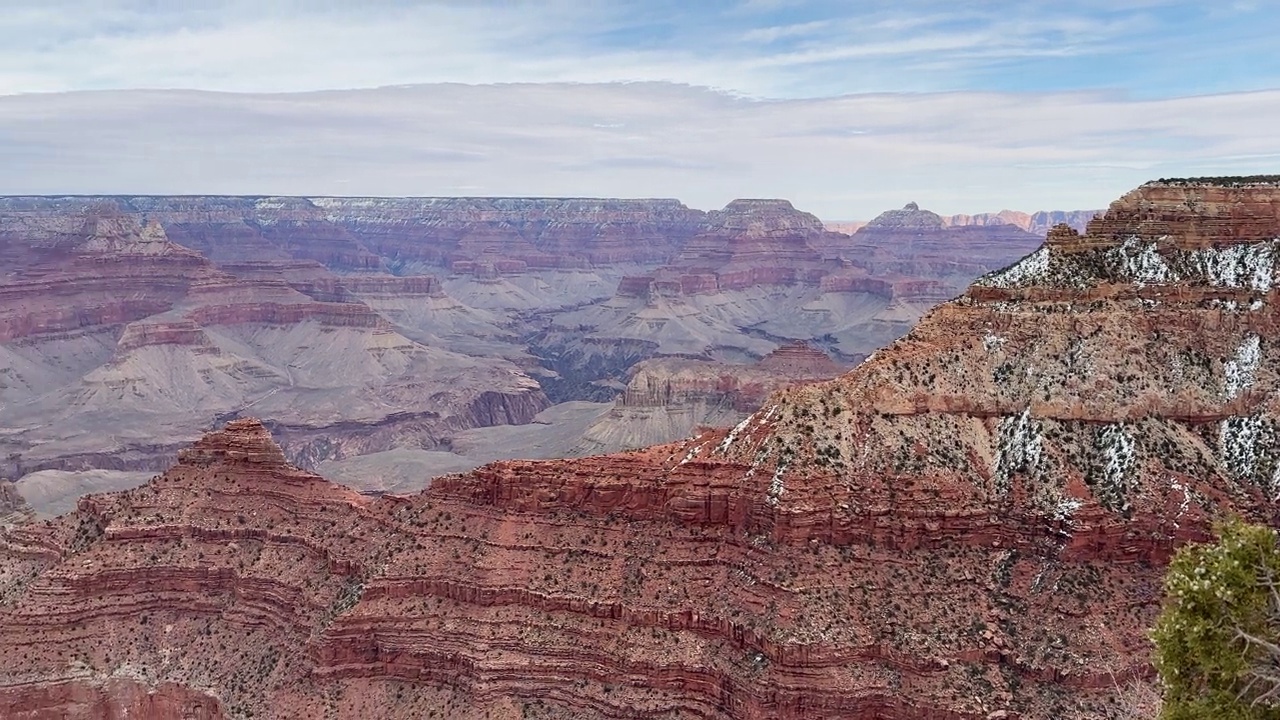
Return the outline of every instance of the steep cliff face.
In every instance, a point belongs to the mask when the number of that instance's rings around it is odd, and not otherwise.
[[[950,228],[938,215],[914,205],[885,213],[852,236],[826,231],[819,220],[783,201],[741,200],[707,216],[713,228],[692,238],[670,264],[644,275],[624,277],[611,300],[557,314],[543,344],[550,355],[581,357],[581,366],[598,360],[598,349],[575,339],[574,334],[598,343],[627,340],[652,343],[651,355],[699,356],[735,362],[756,359],[791,339],[812,342],[844,361],[856,361],[906,332],[930,306],[957,296],[976,277],[1003,266],[1037,247],[1042,239],[1012,226]]]
[[[473,271],[485,267],[502,267],[511,272],[532,269],[567,269],[627,263],[660,263],[671,257],[702,225],[705,215],[671,199],[513,198],[381,198],[216,197],[200,198],[132,197],[114,200],[165,225],[175,239],[220,261],[239,250],[241,257],[311,259],[336,270],[365,272],[416,266]]]
[[[756,360],[789,341],[821,341],[823,348],[848,360],[887,339],[869,325],[871,318],[890,304],[893,291],[833,254],[848,244],[849,236],[827,231],[817,217],[798,210],[785,200],[741,199],[707,215],[701,231],[686,242],[681,251],[662,267],[622,278],[612,299],[552,315],[549,327],[535,340],[540,355],[560,358],[559,373],[615,383],[623,382],[628,368],[637,361],[656,356],[696,357],[739,363]],[[641,354],[628,353],[625,364],[611,358],[610,348],[628,343],[644,343]],[[857,276],[862,282],[828,282],[840,276]]]
[[[1058,230],[1041,249],[929,314],[914,331],[839,379],[780,390],[736,427],[648,450],[570,461],[508,461],[437,480],[420,496],[367,499],[288,466],[259,423],[241,420],[201,441],[170,471],[132,492],[83,499],[75,514],[0,534],[0,714],[60,712],[67,684],[104,689],[121,679],[163,689],[229,717],[378,716],[597,718],[1116,718],[1115,684],[1150,678],[1145,629],[1158,607],[1162,566],[1179,543],[1206,536],[1210,518],[1224,510],[1275,523],[1277,490],[1274,251],[1280,242],[1280,185],[1149,184],[1120,200],[1084,234]]]
[[[27,267],[43,256],[43,270],[23,276],[37,286],[10,288],[15,297],[35,290],[58,300],[0,320],[0,339],[93,326],[110,330],[101,334],[77,332],[89,369],[110,355],[120,323],[141,322],[126,344],[208,347],[219,343],[186,325],[308,322],[373,329],[384,319],[397,334],[428,347],[481,358],[504,357],[531,367],[536,356],[546,391],[556,399],[610,400],[634,362],[655,355],[690,355],[737,362],[755,360],[789,340],[810,340],[849,362],[903,333],[932,300],[953,296],[974,277],[1017,256],[1012,248],[985,264],[969,261],[973,250],[956,243],[904,254],[855,243],[784,200],[742,199],[707,214],[664,199],[176,197],[133,196],[108,198],[0,198],[0,259],[9,267]],[[148,257],[148,278],[132,277],[130,266],[109,269],[94,286],[89,270],[68,268],[69,257],[83,251],[85,229],[78,219],[102,207],[167,239],[169,258]],[[16,387],[47,387],[59,363],[25,357],[11,362]],[[207,299],[193,317],[158,317],[196,287]],[[943,282],[946,290],[923,296],[863,289],[917,282]],[[104,240],[96,262],[133,251]],[[111,293],[121,283],[141,289],[135,294]],[[39,367],[18,371],[17,364],[29,362]]]

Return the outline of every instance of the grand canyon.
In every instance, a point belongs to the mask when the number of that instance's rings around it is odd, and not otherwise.
[[[430,477],[507,457],[553,457],[624,449],[680,439],[701,424],[736,423],[785,381],[828,378],[905,332],[929,306],[958,294],[974,278],[1033,250],[1041,239],[1010,224],[951,228],[927,210],[891,211],[851,236],[827,230],[819,219],[781,200],[739,200],[707,213],[673,200],[446,198],[118,197],[0,197],[0,258],[6,273],[0,292],[0,472],[40,513],[68,511],[80,493],[131,487],[170,465],[179,449],[234,417],[261,416],[291,464],[342,478],[363,490],[420,489]],[[813,361],[755,363],[786,346]],[[742,389],[717,388],[721,378],[741,372],[751,375]],[[652,388],[673,384],[687,389],[652,397]]]
[[[6,265],[4,413],[8,482],[0,497],[0,716],[19,718],[447,717],[452,718],[839,718],[991,720],[1134,717],[1122,689],[1153,687],[1148,630],[1161,603],[1163,568],[1179,545],[1207,537],[1222,512],[1277,524],[1275,324],[1280,177],[1156,180],[1127,193],[1081,229],[1056,224],[1043,239],[1011,224],[958,223],[908,204],[845,236],[783,201],[747,200],[704,214],[673,201],[363,200],[276,198],[9,198],[0,205],[0,245]],[[551,459],[506,459],[439,475],[425,454],[484,440],[541,448]],[[399,462],[396,476],[360,483],[381,457]],[[124,480],[108,473],[146,473],[137,487],[77,496]]]

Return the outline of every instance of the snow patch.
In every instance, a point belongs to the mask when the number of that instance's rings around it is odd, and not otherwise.
[[[1069,520],[1078,509],[1083,506],[1083,502],[1077,499],[1071,498],[1060,500],[1054,511],[1053,517],[1057,520],[1062,521]]]
[[[724,454],[731,446],[740,433],[750,424],[755,415],[751,414],[732,429],[716,449],[716,453]]]
[[[1272,243],[1240,244],[1217,248],[1205,248],[1193,252],[1191,258],[1210,285],[1220,287],[1246,287],[1259,292],[1268,292],[1274,285],[1274,259]]]
[[[1103,427],[1097,438],[1097,445],[1102,457],[1101,475],[1097,480],[1095,492],[1101,500],[1111,508],[1123,512],[1130,508],[1128,494],[1133,489],[1134,472],[1137,460],[1136,453],[1136,441],[1121,423]]]
[[[1191,498],[1189,488],[1173,480],[1171,483],[1171,489],[1181,492],[1183,497],[1174,519],[1174,528],[1180,527],[1178,521],[1185,513],[1190,506]]]
[[[1251,333],[1238,347],[1234,358],[1226,362],[1224,366],[1224,383],[1223,394],[1228,400],[1236,398],[1243,392],[1253,386],[1256,380],[1256,373],[1260,365],[1261,357],[1260,337]]]
[[[1228,417],[1221,422],[1219,434],[1220,448],[1223,463],[1231,473],[1240,479],[1253,479],[1260,456],[1259,443],[1265,429],[1262,417],[1258,415]]]
[[[983,344],[985,349],[989,352],[1002,346],[1005,342],[1006,339],[989,331],[983,336]]]
[[[1106,252],[1107,257],[1119,265],[1121,275],[1133,281],[1135,285],[1162,284],[1172,280],[1173,274],[1164,259],[1159,253],[1155,242],[1143,243],[1136,237],[1130,237],[1121,245]]]
[[[1114,485],[1120,485],[1133,467],[1135,459],[1135,443],[1133,437],[1126,432],[1122,425],[1113,425],[1103,429],[1102,438],[1104,453],[1107,463],[1104,470],[1106,479]]]
[[[1002,494],[1008,491],[1013,473],[1020,471],[1030,473],[1036,469],[1040,462],[1042,450],[1042,442],[1037,424],[1030,419],[1029,408],[1017,416],[1008,416],[1001,419],[997,427],[997,443],[994,473],[997,491]]]
[[[780,501],[780,498],[785,491],[784,483],[782,478],[788,466],[784,463],[780,463],[777,467],[771,481],[766,497],[766,503],[773,507],[777,507]]]
[[[1006,269],[993,273],[979,280],[976,284],[993,287],[1008,288],[1034,284],[1045,279],[1048,272],[1050,256],[1048,246],[1042,246],[1041,248]]]
[[[692,448],[678,464],[677,462],[677,467],[683,466],[694,459],[702,449],[706,443],[700,443]]]

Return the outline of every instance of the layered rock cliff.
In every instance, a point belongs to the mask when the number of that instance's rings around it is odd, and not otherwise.
[[[971,249],[958,244],[934,248],[925,263],[877,258],[878,249],[858,246],[783,200],[741,200],[707,213],[664,199],[176,197],[131,196],[106,198],[0,197],[0,260],[8,267],[43,266],[43,280],[23,291],[56,294],[40,316],[0,319],[0,337],[17,340],[21,321],[50,331],[69,324],[107,326],[146,319],[127,342],[172,346],[165,338],[201,347],[208,345],[181,317],[154,319],[187,293],[191,277],[167,287],[158,280],[174,273],[154,267],[145,282],[114,269],[101,278],[99,289],[137,283],[138,294],[93,293],[85,272],[53,263],[57,252],[69,252],[84,239],[83,216],[101,207],[163,234],[170,245],[188,253],[162,262],[197,264],[187,274],[218,270],[217,279],[203,284],[211,298],[224,285],[250,285],[280,297],[272,303],[211,302],[192,322],[323,322],[351,328],[385,320],[397,334],[428,347],[480,358],[507,357],[538,377],[555,400],[611,400],[631,364],[651,356],[688,355],[739,362],[757,359],[788,340],[810,340],[849,362],[903,333],[928,304],[913,293],[863,292],[866,287],[942,281],[948,288],[927,297],[950,297],[978,274],[1018,256],[1013,246],[986,265],[968,262]],[[42,358],[32,361],[40,370],[18,370],[25,358],[8,363],[19,385],[40,389],[63,380]],[[112,342],[104,337],[77,353],[101,357]],[[56,279],[74,286],[57,291]]]
[[[577,268],[624,263],[664,262],[704,224],[704,214],[671,199],[517,198],[393,198],[189,197],[135,196],[104,198],[5,198],[0,207],[63,212],[68,208],[104,200],[163,224],[173,239],[218,261],[233,259],[311,259],[335,270],[365,272],[416,266],[449,268],[458,263],[471,263],[466,270],[508,262],[513,270],[531,268]]]
[[[853,362],[907,331],[930,305],[954,297],[976,276],[1008,263],[1038,245],[1040,239],[1012,227],[947,229],[937,215],[917,208],[890,212],[852,237],[825,229],[819,219],[780,200],[739,200],[707,216],[707,229],[689,240],[671,263],[645,274],[623,277],[616,295],[608,301],[556,314],[548,330],[537,340],[542,354],[557,358],[565,374],[583,375],[596,370],[595,380],[621,381],[625,369],[606,353],[618,343],[643,343],[641,348],[627,346],[626,365],[648,357],[674,355],[740,363],[757,359],[790,340],[810,341],[841,360]]]
[[[940,217],[944,225],[953,227],[966,226],[989,226],[1010,225],[1042,237],[1055,225],[1065,224],[1080,232],[1084,231],[1089,220],[1103,213],[1103,210],[1039,211],[1030,213],[1011,210],[1003,210],[995,213],[961,214]],[[853,234],[866,225],[866,222],[852,221],[823,223],[828,229],[848,234]]]
[[[789,385],[833,378],[846,369],[821,352],[803,343],[792,343],[780,347],[753,364],[739,364],[676,358],[653,359],[639,363],[633,368],[629,382],[611,410],[590,425],[575,448],[574,454],[601,453],[670,442],[688,437],[699,427],[731,427],[758,408],[771,393]]]
[[[1120,199],[1082,235],[1058,230],[1041,249],[930,313],[915,330],[841,378],[779,391],[736,427],[648,450],[570,461],[509,461],[438,480],[419,496],[369,499],[287,466],[260,424],[241,420],[201,441],[171,470],[135,491],[84,499],[72,515],[0,534],[0,715],[97,717],[79,698],[128,706],[139,684],[203,717],[380,716],[596,718],[1117,718],[1116,685],[1151,678],[1145,630],[1158,608],[1163,565],[1180,542],[1206,537],[1210,518],[1227,510],[1276,524],[1277,489],[1274,253],[1280,241],[1280,186],[1201,182],[1149,184]]]
[[[1010,224],[950,225],[941,216],[909,202],[903,209],[884,212],[854,233],[845,256],[862,269],[877,277],[927,278],[945,282],[955,288],[957,295],[976,276],[1005,265],[1038,246],[1043,238]]]

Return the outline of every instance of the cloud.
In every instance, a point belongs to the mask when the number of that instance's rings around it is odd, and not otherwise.
[[[1070,89],[1121,87],[1155,96],[1266,87],[1280,83],[1280,65],[1269,50],[1276,27],[1275,12],[1233,10],[1234,5],[1183,0],[1084,0],[1072,4],[1040,0],[849,2],[842,0],[615,0],[472,1],[378,0],[356,3],[327,0],[214,0],[198,3],[145,0],[9,0],[0,16],[0,94],[90,89],[177,88],[256,92],[285,92],[439,82],[463,83],[664,81],[720,88],[755,97],[809,97],[879,91]]]
[[[785,197],[827,219],[864,219],[913,199],[941,213],[1098,207],[1145,180],[1166,176],[1268,172],[1280,170],[1280,142],[1273,121],[1280,113],[1280,90],[1145,100],[1120,92],[865,94],[816,99],[756,100],[696,87],[664,83],[431,85],[293,94],[246,94],[181,91],[104,91],[0,97],[0,194],[131,193],[182,194],[406,195],[675,196],[698,208],[719,207],[735,197]]]

